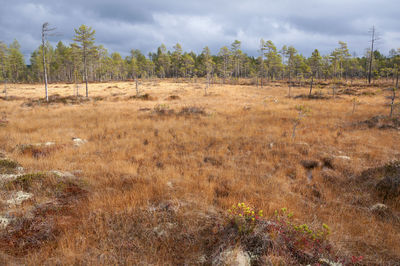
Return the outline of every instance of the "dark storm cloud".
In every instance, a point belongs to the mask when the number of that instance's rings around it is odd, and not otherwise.
[[[380,41],[377,47],[385,54],[390,48],[400,48],[400,20],[398,14],[398,0],[383,0],[379,1],[365,0],[307,0],[303,1],[275,0],[249,0],[245,1],[209,0],[198,1],[178,0],[107,0],[36,0],[18,0],[12,1],[0,0],[0,40],[10,43],[15,39],[19,41],[26,58],[40,43],[40,28],[42,23],[46,21],[57,27],[57,31],[62,35],[49,39],[54,43],[60,40],[70,44],[75,29],[84,24],[91,26],[96,30],[96,42],[105,46],[110,52],[117,51],[126,56],[132,48],[139,49],[145,53],[155,50],[163,42],[170,50],[177,41],[181,44],[184,50],[200,52],[207,44],[215,54],[224,45],[228,46],[236,39],[242,40],[242,50],[252,55],[256,55],[260,39],[271,40],[280,48],[284,44],[295,46],[302,53],[309,55],[313,49],[318,48],[324,53],[328,53],[336,47],[339,40],[347,42],[351,51],[356,51],[360,56],[368,45],[368,30],[372,25],[376,26],[380,34]]]

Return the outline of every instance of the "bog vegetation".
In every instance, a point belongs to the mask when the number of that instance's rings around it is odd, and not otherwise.
[[[395,51],[387,58],[374,50],[372,60],[349,56],[345,42],[329,55],[323,57],[316,51],[308,58],[298,54],[292,46],[278,51],[271,41],[261,41],[260,56],[255,58],[242,54],[238,40],[215,56],[206,47],[202,54],[184,53],[178,43],[171,53],[162,45],[157,52],[146,57],[137,50],[132,50],[132,56],[123,59],[116,53],[109,56],[102,46],[95,46],[93,29],[83,26],[76,31],[76,45],[58,44],[55,50],[48,44],[33,53],[31,65],[25,66],[16,42],[0,49],[1,78],[7,82],[0,103],[0,264],[113,265],[117,264],[192,265],[396,265],[400,262],[400,116],[397,75],[399,55]],[[43,81],[43,62],[48,68],[48,96],[46,100],[43,85],[29,82]],[[369,62],[373,62],[371,84],[368,84]],[[80,92],[88,85],[88,95]],[[40,60],[43,50],[47,60]]]

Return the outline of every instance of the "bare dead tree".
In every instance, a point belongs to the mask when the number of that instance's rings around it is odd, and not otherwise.
[[[368,79],[368,84],[372,83],[371,82],[372,68],[373,59],[374,55],[374,46],[375,44],[379,39],[376,32],[375,26],[374,26],[370,29],[371,39],[371,46],[369,62]]]
[[[399,74],[397,69],[396,74],[396,84],[392,89],[391,103],[390,107],[391,105],[390,113],[390,117],[392,117],[394,108],[395,106],[395,102],[394,104],[396,97],[396,91],[398,90],[398,86]]]
[[[302,105],[299,105],[294,108],[298,111],[298,114],[296,118],[294,120],[293,118],[293,123],[292,136],[292,140],[294,140],[296,135],[296,129],[301,122],[304,118],[305,117],[310,113],[310,109],[306,106]]]
[[[49,28],[49,24],[50,23],[46,22],[42,25],[42,52],[43,62],[44,74],[45,90],[46,100],[48,103],[48,86],[47,73],[46,54],[45,43],[46,45],[46,40],[48,36],[50,36],[54,35],[49,33],[53,31],[57,28]]]

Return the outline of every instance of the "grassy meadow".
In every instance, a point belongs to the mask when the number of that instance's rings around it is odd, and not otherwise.
[[[399,109],[390,120],[389,84],[366,85],[364,81],[346,82],[337,87],[333,98],[332,85],[321,82],[314,86],[312,99],[308,97],[309,85],[292,87],[289,98],[287,82],[269,82],[262,88],[249,84],[212,84],[206,91],[204,80],[188,81],[164,80],[144,80],[139,83],[140,95],[136,97],[135,82],[89,83],[89,100],[76,96],[75,84],[49,84],[50,104],[43,101],[44,85],[12,84],[0,100],[0,151],[5,160],[16,162],[27,173],[41,173],[32,176],[0,182],[2,202],[0,214],[11,219],[9,224],[0,230],[0,262],[7,264],[46,264],[107,265],[111,264],[196,265],[225,264],[219,257],[222,251],[234,247],[253,252],[250,262],[255,265],[291,265],[319,263],[304,247],[286,245],[287,250],[279,250],[279,238],[268,229],[251,232],[251,241],[228,226],[233,221],[227,210],[241,202],[257,210],[263,210],[265,221],[273,218],[276,210],[286,209],[292,213],[294,223],[307,225],[311,228],[319,228],[326,223],[331,230],[325,239],[330,245],[330,258],[346,258],[346,264],[367,265],[397,265],[400,261],[400,207],[397,184],[379,186],[379,181],[393,173],[400,178],[400,132]],[[22,190],[32,196],[18,206],[4,203],[11,193]],[[84,96],[84,84],[79,84],[79,94]],[[384,210],[372,208],[378,203],[384,204]],[[265,244],[263,252],[254,251]],[[67,175],[48,174],[59,171]]]

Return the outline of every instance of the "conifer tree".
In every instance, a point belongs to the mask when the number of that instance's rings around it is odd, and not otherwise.
[[[20,45],[17,40],[14,40],[9,46],[8,63],[11,80],[14,82],[20,81],[24,79],[25,78],[24,74],[25,70],[26,67],[24,58],[20,50]]]
[[[207,45],[203,50],[202,54],[203,58],[203,63],[205,68],[207,81],[207,85],[205,88],[205,95],[207,95],[207,90],[210,84],[211,72],[212,74],[213,67],[213,63],[210,50]]]
[[[93,52],[95,48],[94,44],[95,38],[95,32],[92,28],[85,25],[80,25],[79,29],[75,29],[75,37],[72,39],[76,42],[76,46],[80,48],[83,60],[84,71],[84,75],[86,86],[86,97],[88,97],[88,59],[89,55]]]
[[[225,84],[226,79],[228,75],[229,61],[230,57],[230,53],[229,49],[225,46],[221,48],[218,55],[221,57],[222,57],[222,67],[223,83]]]
[[[319,52],[318,49],[315,49],[312,54],[312,55],[309,60],[309,64],[311,71],[311,78],[310,87],[309,96],[311,96],[312,92],[314,78],[315,76],[319,71],[321,63],[322,57],[321,57]]]
[[[0,77],[4,84],[4,89],[3,91],[5,95],[6,98],[7,96],[7,73],[8,63],[7,53],[8,53],[6,44],[2,42],[0,42]]]

